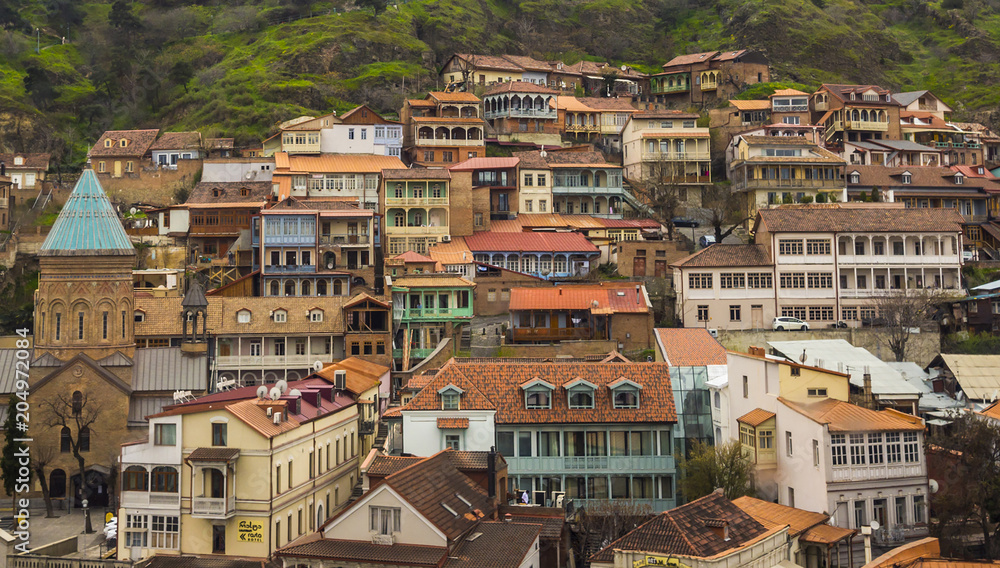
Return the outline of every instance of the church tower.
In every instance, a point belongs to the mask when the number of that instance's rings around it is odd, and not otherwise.
[[[82,174],[41,248],[39,285],[35,300],[35,358],[49,354],[63,362],[82,353],[96,361],[119,352],[132,359],[135,351],[132,271],[136,260],[135,250],[114,209],[93,171],[87,168]]]

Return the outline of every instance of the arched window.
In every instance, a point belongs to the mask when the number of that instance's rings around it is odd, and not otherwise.
[[[714,395],[714,406],[717,408],[721,408],[721,396],[719,392],[715,392]]]
[[[636,392],[632,390],[623,390],[619,389],[614,396],[614,408],[638,408],[638,397]]]
[[[306,296],[311,296],[311,281],[306,280],[301,283],[301,295]]]
[[[66,474],[64,470],[60,469],[51,471],[49,483],[49,492],[51,498],[64,498],[66,495]]]
[[[290,280],[285,282],[285,296],[295,296],[295,282]]]
[[[64,427],[61,429],[60,444],[60,451],[63,453],[69,453],[71,450],[71,433],[69,427]]]
[[[571,393],[569,403],[569,408],[593,408],[593,395],[592,391],[582,390],[578,390]]]
[[[400,227],[405,226],[405,215],[401,212],[397,212],[394,216],[394,221],[393,226]]]
[[[155,492],[178,493],[178,474],[175,468],[167,466],[160,466],[153,469],[151,478],[152,482],[150,490]]]
[[[73,416],[80,416],[82,411],[83,401],[83,396],[81,391],[75,391],[72,395],[72,412]]]
[[[126,468],[122,475],[122,490],[127,491],[148,491],[148,473],[143,466],[133,465]]]
[[[273,296],[278,296],[280,293],[280,284],[276,281],[271,281],[270,284],[270,295]]]
[[[327,280],[319,280],[317,283],[317,290],[316,292],[318,296],[327,296]]]
[[[89,427],[82,427],[79,432],[79,436],[78,445],[81,452],[90,451],[90,432]]]
[[[336,279],[333,284],[333,296],[339,296],[343,295],[343,284],[342,280]]]

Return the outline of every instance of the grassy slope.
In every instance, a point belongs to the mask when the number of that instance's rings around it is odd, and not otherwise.
[[[276,25],[266,24],[287,14],[274,0],[246,0],[249,17],[236,6],[177,6],[165,12],[137,3],[137,14],[147,22],[147,33],[154,33],[159,18],[175,20],[161,49],[132,49],[129,56],[158,80],[159,105],[122,88],[108,98],[97,80],[95,57],[86,33],[107,34],[108,3],[86,0],[84,23],[68,45],[56,45],[55,38],[42,36],[43,52],[34,54],[32,37],[0,30],[0,148],[47,145],[79,159],[87,145],[103,128],[153,126],[171,129],[198,129],[207,135],[225,134],[246,141],[264,138],[277,122],[299,115],[346,109],[363,101],[393,113],[406,95],[430,89],[436,84],[436,68],[451,51],[520,52],[572,62],[584,58],[626,62],[650,71],[676,53],[747,46],[765,49],[774,64],[775,80],[810,85],[838,81],[878,82],[899,90],[930,88],[957,109],[980,110],[1000,103],[1000,65],[994,56],[1000,37],[1000,16],[987,8],[974,15],[963,10],[943,10],[938,3],[897,0],[870,3],[848,0],[555,0],[412,0],[373,18],[370,12],[348,11]],[[27,67],[43,68],[50,76],[57,94],[42,114],[36,110],[23,84]],[[164,78],[177,61],[190,62],[196,74],[186,90]],[[48,136],[5,137],[12,127],[13,114]],[[34,0],[25,12],[33,24],[45,22],[41,0]],[[111,111],[85,121],[80,110],[88,105],[108,107]],[[325,11],[343,4],[317,1],[312,8]]]

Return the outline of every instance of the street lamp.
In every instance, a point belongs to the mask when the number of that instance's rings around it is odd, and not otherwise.
[[[40,28],[36,27],[36,54],[40,54]]]
[[[82,503],[85,519],[85,534],[92,534],[94,531],[92,527],[89,506],[89,501],[83,498]]]

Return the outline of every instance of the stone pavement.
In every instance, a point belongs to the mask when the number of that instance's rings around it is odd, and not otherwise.
[[[63,511],[55,511],[55,518],[45,518],[44,508],[39,510],[33,508],[31,512],[30,527],[30,548],[35,549],[71,537],[78,537],[80,552],[69,556],[78,557],[99,557],[101,552],[101,545],[105,542],[103,509],[91,510],[92,527],[95,532],[89,535],[83,534],[85,524],[83,511],[77,508],[70,513]]]

